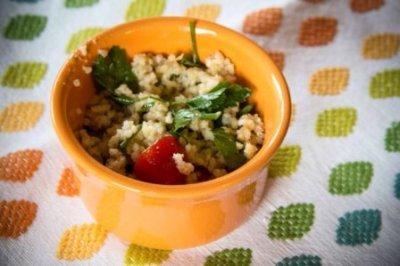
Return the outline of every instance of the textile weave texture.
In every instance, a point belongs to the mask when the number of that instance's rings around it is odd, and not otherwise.
[[[0,265],[298,265],[400,265],[400,1],[396,0],[203,0],[0,0]],[[150,16],[191,16],[214,21],[244,34],[255,41],[268,53],[285,75],[293,99],[293,115],[287,137],[271,163],[266,193],[258,209],[246,223],[224,238],[200,247],[184,250],[156,250],[121,242],[93,220],[79,199],[79,186],[71,170],[72,162],[61,147],[51,126],[49,101],[52,84],[62,64],[77,47],[90,37],[117,24]]]

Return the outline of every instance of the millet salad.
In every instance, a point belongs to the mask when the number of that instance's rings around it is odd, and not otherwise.
[[[124,175],[144,181],[161,184],[182,184],[200,182],[224,175],[229,172],[236,169],[252,158],[260,148],[264,139],[264,126],[263,122],[248,99],[251,93],[249,88],[236,82],[235,68],[231,61],[218,51],[210,55],[202,63],[198,56],[195,32],[195,21],[190,21],[190,27],[192,46],[192,54],[169,55],[145,53],[136,54],[130,60],[124,49],[114,45],[107,51],[101,50],[94,61],[90,72],[96,85],[97,93],[89,102],[85,112],[83,126],[76,134],[84,149],[97,160],[111,169]]]

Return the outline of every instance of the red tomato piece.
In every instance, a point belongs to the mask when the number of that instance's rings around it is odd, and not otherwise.
[[[186,176],[180,173],[176,166],[173,156],[174,153],[180,153],[185,154],[185,151],[176,138],[172,136],[165,136],[157,141],[140,154],[135,163],[134,172],[137,178],[142,181],[160,184],[166,184],[170,185],[177,184],[184,184],[186,180]]]

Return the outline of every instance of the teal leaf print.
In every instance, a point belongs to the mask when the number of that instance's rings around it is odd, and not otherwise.
[[[5,72],[1,79],[1,85],[6,87],[17,88],[32,88],[40,82],[44,76],[47,70],[47,64],[39,62],[19,62],[8,66]]]
[[[339,223],[338,227],[336,231],[336,241],[339,245],[354,246],[364,244],[370,245],[378,238],[381,227],[381,213],[379,210],[365,209],[355,211],[346,213],[345,215],[339,218]]]
[[[390,70],[385,70],[374,75],[370,81],[369,90],[370,96],[375,99],[387,98],[392,97],[400,97],[400,69],[392,69]]]
[[[41,0],[11,0],[11,1],[23,3],[36,3]]]
[[[25,15],[18,15],[11,18],[4,30],[4,37],[8,39],[17,40],[32,40],[38,37],[45,28],[47,23],[47,17],[38,15],[32,15],[29,14]]]
[[[276,264],[278,266],[322,266],[321,259],[319,256],[309,255],[302,254],[302,255],[291,257],[287,257],[285,258],[281,261]]]
[[[386,151],[391,152],[400,152],[400,122],[393,122],[390,128],[387,129],[385,139],[385,145]]]
[[[166,2],[165,0],[133,0],[129,6],[126,12],[126,21],[129,21],[147,17],[160,16],[163,12],[165,8]]]
[[[234,248],[232,249],[226,249],[219,251],[215,252],[211,255],[206,258],[206,262],[203,264],[206,266],[217,266],[221,265],[232,266],[247,266],[251,264],[252,258],[252,250],[247,248],[248,249],[240,248]]]
[[[395,188],[395,197],[400,200],[400,174],[399,172],[396,176],[394,190]]]
[[[297,204],[292,204],[286,207],[281,207],[276,210],[273,214],[268,227],[268,236],[273,239],[280,239],[284,240],[291,239],[302,238],[306,233],[310,231],[312,226],[314,222],[314,210],[315,208],[313,204],[303,203]]]
[[[99,2],[99,0],[66,0],[65,2],[65,6],[68,8],[77,8],[87,6],[91,6]]]
[[[133,244],[131,244],[127,250],[125,256],[125,265],[144,265],[159,264],[167,260],[168,259],[171,252],[170,250],[162,250],[149,248],[140,246]]]
[[[340,164],[332,169],[330,176],[329,183],[329,191],[331,194],[344,195],[360,194],[367,189],[371,181],[373,174],[373,165],[369,162],[351,162]]]

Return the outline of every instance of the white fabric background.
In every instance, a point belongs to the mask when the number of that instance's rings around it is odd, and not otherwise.
[[[264,48],[285,52],[285,66],[283,71],[289,85],[297,111],[284,144],[299,144],[302,149],[302,156],[297,171],[292,176],[268,181],[267,193],[259,208],[248,222],[226,237],[211,244],[193,249],[174,251],[165,265],[201,265],[212,252],[227,248],[241,247],[250,248],[253,253],[252,265],[272,265],[286,257],[304,254],[319,255],[324,265],[400,265],[400,201],[394,197],[394,177],[400,170],[400,153],[388,153],[384,148],[385,133],[391,122],[400,120],[400,101],[398,97],[377,100],[369,97],[368,88],[370,79],[375,73],[388,68],[400,68],[400,54],[388,60],[364,60],[361,55],[362,40],[370,34],[384,32],[400,32],[400,4],[399,0],[387,1],[382,10],[361,14],[352,13],[347,0],[337,0],[315,5],[298,0],[288,1],[263,1],[215,0],[211,2],[222,5],[222,10],[217,22],[240,32],[245,15],[260,8],[276,6],[283,7],[284,18],[281,27],[273,37],[251,37]],[[55,192],[61,171],[71,163],[60,146],[51,126],[49,110],[49,97],[52,84],[61,65],[67,58],[65,47],[73,33],[85,27],[96,26],[110,27],[123,21],[129,1],[103,1],[89,8],[66,9],[61,1],[42,0],[35,4],[23,4],[5,0],[0,1],[0,27],[4,27],[10,17],[16,14],[31,13],[42,14],[48,17],[47,27],[35,41],[12,41],[0,37],[0,73],[4,72],[7,66],[17,61],[34,60],[48,62],[48,71],[39,85],[32,90],[13,90],[0,87],[0,109],[15,101],[36,100],[45,102],[45,111],[37,125],[29,131],[11,134],[0,133],[0,155],[26,148],[37,148],[44,152],[42,164],[32,179],[24,184],[0,182],[0,199],[10,200],[23,198],[38,203],[37,217],[27,232],[16,239],[0,239],[0,265],[122,265],[127,246],[110,234],[100,251],[88,260],[69,262],[58,260],[55,255],[58,243],[63,231],[74,225],[93,221],[78,198],[60,197]],[[315,204],[315,218],[313,228],[302,239],[290,241],[271,240],[265,232],[273,210],[281,206],[302,202]],[[370,246],[339,246],[335,241],[338,218],[347,212],[364,208],[382,211],[382,228],[376,241]],[[333,196],[328,191],[328,181],[330,169],[340,163],[348,161],[370,161],[374,166],[374,176],[368,189],[360,195],[350,196]],[[320,138],[315,133],[315,123],[318,113],[326,109],[343,106],[356,108],[358,113],[354,133],[345,138]],[[313,48],[299,46],[297,39],[301,21],[312,16],[332,16],[338,19],[338,32],[332,44]],[[320,68],[336,66],[350,68],[350,79],[346,90],[338,96],[314,96],[309,93],[308,84],[310,75]],[[186,8],[206,1],[177,1],[169,0],[163,15],[182,15]]]

